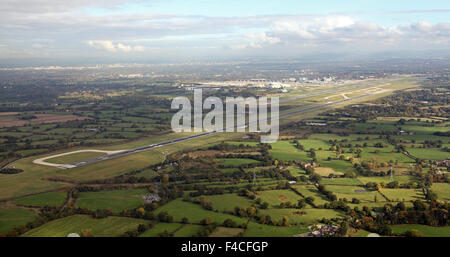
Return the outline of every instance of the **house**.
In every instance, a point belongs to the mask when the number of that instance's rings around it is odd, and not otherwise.
[[[151,194],[147,195],[142,197],[142,198],[145,202],[149,204],[153,202],[157,202],[161,200],[161,199],[158,194]]]
[[[310,163],[301,162],[300,165],[303,169],[306,169],[308,167],[315,167],[318,165],[314,162]]]
[[[305,124],[308,126],[326,126],[327,124],[328,123],[323,123],[313,122],[309,122]]]
[[[332,236],[333,236],[339,231],[339,227],[335,225],[331,225],[325,224],[324,225],[320,225],[312,226],[310,228],[311,232],[306,236],[313,237]]]

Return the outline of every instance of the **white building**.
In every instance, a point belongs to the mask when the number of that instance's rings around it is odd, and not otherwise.
[[[275,89],[289,88],[292,86],[278,82],[273,82],[269,84],[266,86],[273,89]]]

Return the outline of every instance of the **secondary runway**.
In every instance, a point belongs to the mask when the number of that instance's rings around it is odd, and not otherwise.
[[[171,140],[159,143],[141,147],[133,149],[118,151],[107,155],[95,158],[90,159],[83,161],[70,164],[61,164],[57,165],[59,168],[68,169],[79,167],[103,161],[112,159],[153,149],[181,142],[187,141],[206,136],[222,132],[213,131],[199,134],[176,139]],[[372,92],[366,94],[337,101],[319,105],[306,108],[300,110],[296,110],[283,113],[279,115],[279,118],[316,110],[324,108],[346,102],[377,94],[378,92]],[[58,156],[51,156],[44,159],[49,159]],[[38,163],[40,164],[47,165],[46,163]]]

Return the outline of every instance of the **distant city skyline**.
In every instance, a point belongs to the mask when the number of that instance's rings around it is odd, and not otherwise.
[[[0,7],[0,65],[17,62],[55,60],[55,64],[63,64],[72,60],[88,60],[96,63],[146,61],[217,59],[237,59],[249,57],[272,58],[293,58],[317,54],[346,54],[363,55],[387,52],[397,53],[420,53],[432,51],[448,55],[450,51],[450,1],[444,1],[355,1],[332,1],[328,0],[306,1],[283,0],[279,1],[251,0],[210,1],[154,0],[150,1],[134,0],[102,0],[98,1],[76,0],[68,2],[49,0],[2,0]]]

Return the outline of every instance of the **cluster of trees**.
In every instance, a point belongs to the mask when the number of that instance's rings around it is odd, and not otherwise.
[[[233,211],[230,213],[233,215],[241,217],[246,217],[251,218],[255,217],[258,213],[258,209],[254,206],[249,206],[251,207],[235,207]]]
[[[258,146],[253,146],[241,144],[237,145],[233,144],[229,144],[222,142],[222,143],[215,145],[209,147],[208,150],[227,151],[227,152],[231,151],[240,150],[244,150],[248,151],[248,149],[258,149],[261,147],[268,147],[266,146],[272,147],[268,144],[261,144]]]
[[[205,226],[199,231],[194,235],[197,237],[207,237],[217,228],[217,224],[215,223],[213,223]]]
[[[337,200],[337,197],[333,192],[328,190],[325,185],[318,185],[317,189],[323,194],[331,201],[333,201]]]
[[[70,216],[76,214],[75,210],[68,208],[61,210],[59,208],[47,206],[45,206],[39,209],[39,214],[37,218],[33,221],[20,226],[16,228],[5,234],[0,234],[0,237],[6,236],[9,237],[16,237],[25,233],[28,231],[38,227],[53,220]]]
[[[276,226],[289,226],[289,219],[287,216],[283,216],[281,220],[273,220],[271,216],[269,215],[259,214],[254,217],[254,221],[261,224]]]
[[[227,188],[229,188],[230,187],[225,188],[219,187],[212,187],[208,188],[204,186],[199,189],[196,189],[192,188],[192,190],[196,190],[198,190],[194,192],[190,192],[189,195],[191,197],[197,197],[203,195],[218,195],[222,194],[227,193]],[[190,191],[192,191],[191,190],[187,189]],[[229,190],[228,191],[229,193]]]
[[[373,161],[364,161],[361,163],[354,163],[353,166],[360,175],[365,176],[387,176],[390,174],[389,171],[374,171],[373,169],[380,166],[375,160],[371,160]],[[383,166],[386,166],[384,163]]]
[[[22,169],[12,168],[2,168],[4,169],[0,169],[0,174],[15,174],[23,172],[23,170]]]
[[[136,229],[126,231],[122,236],[125,237],[137,237],[146,231],[152,228],[157,224],[153,222],[150,223],[146,224],[139,224]]]
[[[426,204],[420,200],[413,201],[413,207],[407,208],[404,202],[398,202],[395,206],[389,203],[380,208],[377,209],[377,213],[374,213],[370,207],[364,206],[361,211],[357,206],[352,210],[347,211],[347,213],[352,219],[352,226],[385,235],[391,235],[392,232],[389,226],[400,224],[420,224],[432,226],[444,226],[449,225],[449,218],[450,204],[433,201]]]
[[[167,211],[164,211],[160,212],[157,216],[158,220],[161,222],[165,222],[169,223],[173,222],[173,216],[169,215]]]
[[[411,181],[404,183],[400,183],[397,181],[391,181],[393,182],[385,183],[387,184],[383,183],[379,184],[383,187],[390,188],[405,188],[410,189],[417,188],[421,188],[421,187],[420,183],[415,182]]]
[[[199,204],[206,210],[211,210],[209,211],[213,210],[213,206],[211,201],[206,199],[203,195],[199,197],[197,201],[196,199],[194,202]]]

